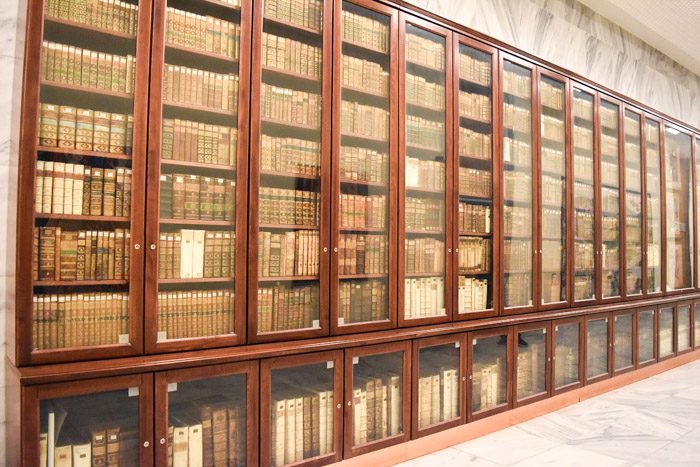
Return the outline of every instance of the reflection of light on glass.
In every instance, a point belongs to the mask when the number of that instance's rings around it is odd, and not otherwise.
[[[669,127],[668,126],[667,131],[673,135],[679,135],[680,133],[679,131],[673,128]]]

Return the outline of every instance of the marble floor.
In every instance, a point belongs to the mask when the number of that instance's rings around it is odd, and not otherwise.
[[[406,467],[461,466],[583,466],[587,467],[628,466],[700,466],[700,360],[577,404],[489,435],[476,439],[400,464]]]

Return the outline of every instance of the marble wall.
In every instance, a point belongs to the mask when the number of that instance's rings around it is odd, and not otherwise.
[[[700,129],[700,76],[693,73],[630,33],[575,0],[404,0],[410,3],[453,21],[488,35],[588,78]]]

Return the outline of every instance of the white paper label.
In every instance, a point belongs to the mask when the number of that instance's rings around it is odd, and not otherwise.
[[[130,343],[129,338],[129,334],[120,334],[118,337],[118,343],[121,344],[128,344]]]
[[[137,387],[131,387],[129,388],[128,389],[128,397],[134,397],[139,395],[139,388]]]
[[[330,360],[332,361],[327,361],[327,369],[334,368],[334,361]]]
[[[354,366],[355,365],[359,364],[359,358],[360,357],[356,356],[352,358],[352,362]]]
[[[345,324],[344,319],[344,317],[339,317],[338,320],[338,325],[342,326],[343,325]]]
[[[616,315],[614,318],[615,323],[616,321],[617,323],[618,318]]]
[[[460,348],[460,342],[455,342],[454,344],[455,348]]]
[[[547,333],[547,329],[545,328],[543,328],[542,333],[545,334]]]
[[[441,314],[445,315],[446,313],[446,309],[444,308],[441,309]]]
[[[473,346],[477,345],[477,339],[473,339],[472,344]]]
[[[314,328],[318,328],[320,327],[320,323],[319,320],[313,320],[312,323],[312,327]]]
[[[167,387],[167,391],[169,392],[173,392],[177,391],[178,387],[177,381],[172,383],[168,383]]]
[[[559,330],[559,326],[555,326],[555,331],[558,331]]]
[[[159,331],[157,334],[157,339],[158,341],[162,341],[167,340],[167,332],[165,331]]]

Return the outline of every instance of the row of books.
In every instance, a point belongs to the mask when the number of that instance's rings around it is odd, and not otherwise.
[[[383,274],[387,272],[389,255],[388,240],[385,236],[381,235],[347,234],[339,234],[338,261],[338,274],[343,275],[374,274]]]
[[[532,130],[531,123],[532,125],[532,119],[531,110],[528,108],[523,108],[513,104],[508,103],[504,103],[503,108],[503,124],[505,128],[525,133],[530,133]]]
[[[476,361],[474,365],[472,384],[472,408],[474,412],[493,408],[507,401],[506,390],[505,363],[503,358],[498,357],[494,359],[490,359],[489,363]]]
[[[258,304],[258,332],[261,333],[319,327],[318,317],[319,313],[319,289],[318,284],[302,285],[292,285],[279,283],[271,286],[259,287],[257,296]]]
[[[600,125],[608,129],[612,129],[617,130],[618,122],[618,105],[600,105],[599,110],[599,117]]]
[[[592,127],[593,115],[593,100],[591,95],[591,99],[587,99],[579,97],[574,96],[574,115],[578,118],[590,122]]]
[[[490,272],[491,268],[491,240],[486,238],[472,237],[459,237],[458,268],[459,274],[464,274]]]
[[[563,110],[564,102],[564,92],[563,87],[557,87],[545,80],[541,80],[539,92],[541,102],[543,106],[558,110]]]
[[[179,339],[214,336],[228,334],[234,332],[234,313],[235,299],[234,292],[230,289],[210,290],[158,291],[158,340]]]
[[[408,103],[429,107],[440,110],[445,109],[445,88],[443,84],[426,80],[425,77],[413,75],[408,72],[405,76],[405,98]]]
[[[56,424],[57,413],[53,412],[49,413],[48,431],[40,433],[39,440],[39,467],[81,467],[104,466],[133,465],[132,462],[138,462],[138,435],[135,431],[127,433],[122,431],[120,427],[111,427],[91,432],[89,441],[85,443],[63,444],[57,447]]]
[[[546,350],[539,343],[529,343],[528,347],[524,349],[519,349],[517,356],[517,378],[516,382],[517,392],[517,400],[521,400],[525,398],[545,391],[546,368],[545,355]]]
[[[191,105],[226,111],[235,113],[239,86],[239,77],[235,74],[223,74],[177,65],[166,64],[164,80],[163,98],[165,103]]]
[[[595,250],[595,246],[592,241],[586,243],[579,241],[575,242],[574,247],[574,263],[577,270],[593,271],[594,267]]]
[[[611,271],[615,273],[615,274],[619,273],[619,266],[620,262],[619,255],[620,254],[618,246],[611,246],[603,244],[601,253],[602,257],[602,263],[604,271]]]
[[[532,197],[532,182],[530,174],[520,172],[506,171],[504,174],[504,190],[505,200],[514,201],[527,203],[531,201]]]
[[[136,64],[135,57],[131,55],[124,56],[110,54],[48,41],[42,41],[41,74],[42,79],[52,83],[59,83],[81,87],[133,94],[135,87]]]
[[[503,210],[504,222],[504,234],[507,236],[531,236],[532,232],[532,212],[529,207],[513,206],[505,205]]]
[[[320,169],[320,144],[316,141],[312,141],[290,137],[278,137],[262,134],[260,142],[260,170],[265,171],[314,176],[318,176]]]
[[[355,323],[379,321],[388,319],[388,288],[386,282],[382,280],[369,279],[367,280],[345,280],[340,282],[339,287],[339,298],[338,302],[339,306],[339,325]]]
[[[601,192],[601,209],[606,213],[615,213],[619,212],[620,206],[620,193],[618,189],[602,187]]]
[[[565,241],[566,233],[566,226],[565,209],[555,209],[544,207],[541,209],[542,214],[542,218],[541,222],[542,230],[541,236],[545,238],[555,239],[559,238]],[[575,212],[575,216],[579,213]],[[581,232],[579,231],[577,235]]]
[[[565,138],[564,120],[547,115],[541,115],[541,134],[543,138],[559,143],[564,144]]]
[[[445,69],[445,45],[442,39],[435,41],[408,32],[405,37],[406,45],[406,59],[410,62],[441,70]]]
[[[240,25],[208,15],[202,15],[169,7],[166,11],[166,44],[188,48],[233,58],[240,57]]]
[[[504,270],[508,272],[518,272],[531,271],[532,265],[532,246],[530,240],[506,239],[504,242]]]
[[[332,390],[315,390],[309,387],[290,387],[287,399],[273,400],[271,408],[271,465],[277,467],[334,452],[334,395]]]
[[[508,70],[504,70],[503,77],[503,84],[504,92],[525,99],[530,99],[531,95],[531,79],[529,74],[521,74]]]
[[[565,254],[563,242],[554,240],[542,240],[542,253],[541,257],[542,269],[546,272],[564,272],[565,266]]]
[[[387,142],[389,138],[390,122],[389,112],[385,109],[373,106],[365,105],[354,102],[343,100],[341,103],[341,120],[340,125],[342,134],[364,136]]]
[[[386,183],[388,179],[389,156],[385,153],[370,149],[343,145],[340,152],[340,180],[379,183]]]
[[[604,215],[602,218],[602,234],[604,242],[617,242],[619,234],[618,229],[619,224],[617,216]]]
[[[212,231],[185,229],[172,232],[161,232],[159,238],[159,259],[158,270],[160,279],[175,279],[233,277],[235,270],[235,247],[236,233],[231,231]]]
[[[601,161],[601,181],[603,185],[614,186],[619,186],[619,180],[618,176],[619,172],[618,168],[618,164],[607,161]]]
[[[594,142],[593,130],[576,125],[574,125],[574,131],[573,138],[575,149],[582,149],[588,151],[592,151]],[[592,155],[588,156],[592,158]]]
[[[38,160],[37,165],[35,202],[36,213],[102,216],[129,216],[131,207],[131,195],[132,179],[131,170],[123,167],[106,169],[91,167],[80,164],[75,164]]]
[[[320,245],[319,232],[310,230],[299,230],[281,233],[260,232],[258,242],[258,277],[297,276],[315,276],[319,274],[319,263]]]
[[[294,24],[320,32],[323,24],[323,2],[319,0],[267,0],[264,5],[264,17]]]
[[[442,200],[407,197],[405,199],[405,206],[404,210],[405,214],[405,226],[406,230],[430,232],[440,232],[444,230],[444,203]]]
[[[481,233],[491,233],[492,215],[492,210],[491,206],[476,204],[472,204],[463,202],[459,202],[458,213],[458,227],[460,232]]]
[[[659,143],[660,133],[658,124],[652,124],[647,121],[644,128],[644,133],[645,139],[647,143],[647,146],[652,145],[658,145]],[[647,151],[652,151],[656,152],[655,149],[647,147]]]
[[[321,123],[321,96],[317,94],[270,85],[266,83],[262,83],[260,100],[261,108],[261,117],[278,121],[301,125],[313,128],[319,128]]]
[[[445,169],[445,163],[441,161],[422,160],[422,159],[406,156],[405,161],[405,177],[404,182],[406,187],[415,188],[420,188],[438,190],[443,190],[445,186],[445,180],[446,176]]]
[[[406,144],[416,146],[427,148],[436,151],[444,151],[445,139],[445,126],[444,122],[429,120],[413,115],[406,115]]]
[[[409,274],[417,273],[422,274],[430,273],[441,274],[445,271],[445,242],[434,238],[407,238],[405,241],[405,272]]]
[[[236,184],[235,180],[194,175],[178,174],[161,174],[160,179],[160,217],[168,219],[215,220],[232,221],[235,217],[235,204]]]
[[[426,372],[435,372],[432,374],[419,376],[418,383],[418,404],[416,408],[418,412],[418,425],[420,429],[457,418],[460,414],[459,400],[460,386],[459,370],[455,368],[440,367],[438,368],[428,368]]]
[[[574,282],[574,291],[575,299],[578,300],[590,299],[595,297],[595,293],[594,274],[593,272],[584,271],[586,275],[576,275]]]
[[[55,18],[72,21],[100,28],[136,36],[138,23],[138,5],[118,0],[47,0],[44,9],[46,15]]]
[[[459,116],[482,122],[489,123],[491,122],[491,97],[485,95],[460,91],[459,94]]]
[[[94,293],[58,294],[38,294],[33,296],[32,324],[34,349],[41,350],[128,343],[129,325],[129,314],[128,293],[109,293],[98,292]]]
[[[402,404],[401,376],[392,372],[379,376],[358,376],[353,386],[353,446],[358,446],[397,435],[402,432]]]
[[[164,118],[163,125],[161,159],[233,166],[236,165],[237,142],[238,128],[227,126],[208,124],[186,120]]]
[[[116,280],[125,280],[129,278],[130,255],[130,230],[116,229],[112,231],[70,230],[59,227],[39,227],[34,229],[33,268],[35,280],[49,281]]]
[[[532,305],[532,282],[531,273],[525,274],[509,274],[505,276],[504,297],[506,306],[527,306]]]
[[[459,155],[472,157],[473,158],[486,160],[491,159],[491,133],[484,133],[459,126],[458,143],[458,147]]]
[[[491,79],[491,63],[490,59],[486,60],[477,58],[464,53],[460,53],[459,58],[459,77],[461,79],[485,86],[490,85]]]
[[[389,72],[384,69],[381,64],[343,54],[341,57],[341,82],[344,87],[360,90],[376,94],[383,97],[387,97],[389,89],[389,80],[390,76]]]
[[[541,193],[542,203],[551,206],[563,206],[563,198],[565,194],[566,187],[565,186],[565,180],[562,178],[557,178],[547,175],[542,176],[542,181],[540,189]]]
[[[295,190],[279,188],[260,187],[259,192],[259,224],[292,225],[313,227],[319,225],[319,219],[320,195],[318,192],[302,190]]]
[[[584,210],[593,211],[594,190],[592,184],[575,181],[574,184],[574,204],[577,210]]]
[[[489,285],[488,280],[470,277],[458,276],[458,312],[465,312],[483,310],[487,309],[488,305],[489,291]]]
[[[404,281],[404,315],[407,319],[428,317],[445,315],[444,290],[444,281],[443,277],[432,277],[428,278],[406,278]]]
[[[520,140],[507,136],[503,140],[503,154],[504,162],[511,163],[515,165],[527,167],[531,167],[532,149],[530,142]]]
[[[318,79],[322,73],[322,49],[299,41],[263,32],[262,37],[262,41],[261,60],[264,67],[274,68]]]
[[[556,149],[549,147],[541,147],[541,170],[544,172],[548,172],[564,176],[565,174],[565,155],[563,149]]]
[[[463,167],[459,167],[459,191],[460,195],[470,196],[482,198],[490,198],[492,194],[492,175],[490,171]]]
[[[76,108],[75,107],[42,103],[38,123],[39,137],[38,142],[40,146],[82,150],[114,154],[131,154],[133,146],[133,116],[129,115]]]
[[[366,196],[362,195],[344,194],[340,193],[340,228],[362,228],[385,229],[387,224],[387,197],[384,195],[372,195]]]
[[[342,11],[342,36],[344,41],[362,45],[371,49],[384,53],[389,53],[389,25],[377,20],[345,10]]]

